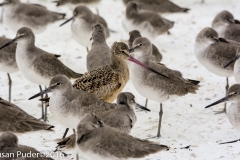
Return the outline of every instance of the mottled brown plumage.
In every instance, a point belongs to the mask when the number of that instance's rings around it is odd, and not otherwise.
[[[52,126],[35,118],[27,113],[17,106],[1,98],[0,99],[0,132],[9,131],[10,131],[18,133],[22,133],[31,131],[46,130],[50,130],[55,126]]]
[[[11,160],[15,159],[20,160],[54,160],[51,158],[49,158],[45,155],[41,153],[34,148],[27,146],[18,144],[18,139],[16,135],[10,132],[5,132],[1,134],[0,135],[0,152],[1,156],[0,159],[3,160]],[[31,154],[31,157],[27,157],[26,155],[28,155]],[[35,154],[35,158],[34,159],[33,154]],[[5,155],[6,155],[6,157],[2,156]],[[9,154],[10,152],[11,154],[11,155]]]
[[[127,65],[125,61],[128,57],[129,55],[128,46],[125,44],[121,42],[115,42],[111,48],[111,52],[112,56],[111,57],[112,63],[109,65],[104,66],[100,68],[86,73],[81,77],[74,82],[73,87],[94,94],[100,99],[110,103],[114,101],[116,98],[118,94],[124,87],[128,81],[129,79],[129,70]]]

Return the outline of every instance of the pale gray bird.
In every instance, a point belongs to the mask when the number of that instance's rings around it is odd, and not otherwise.
[[[80,154],[85,156],[91,159],[113,159],[117,160],[135,158],[142,158],[150,154],[153,154],[168,149],[168,147],[164,145],[161,145],[157,143],[146,140],[139,139],[131,136],[126,133],[119,132],[116,128],[109,127],[106,125],[96,116],[92,114],[86,114],[83,118],[79,123],[77,129],[77,138],[76,142],[77,150]]]
[[[198,34],[195,41],[195,48],[194,46],[195,55],[198,61],[209,71],[217,75],[222,77],[226,77],[226,93],[227,93],[229,86],[228,81],[228,77],[234,76],[233,75],[233,68],[234,64],[232,64],[226,68],[223,67],[231,60],[235,57],[238,45],[236,44],[229,43],[228,41],[224,39],[219,37],[217,32],[213,29],[209,27],[205,27],[207,28],[202,29]],[[216,112],[218,113],[222,113],[222,111],[220,112]],[[225,106],[226,108],[226,103]]]
[[[65,15],[64,13],[60,13],[49,11],[46,7],[36,4],[21,3],[21,1],[19,0],[4,0],[4,2],[0,4],[0,6],[3,6],[4,10],[3,20],[9,28],[15,32],[17,32],[20,28],[24,27],[28,27],[32,29],[35,34],[43,32],[47,26],[47,25],[52,23],[56,21],[64,19]]]
[[[164,73],[165,77],[156,74],[142,67],[138,67],[137,65],[133,64],[130,66],[132,83],[135,88],[139,94],[148,99],[160,102],[159,123],[157,137],[160,137],[160,131],[163,111],[162,110],[162,103],[163,101],[175,99],[176,97],[183,96],[189,93],[195,94],[200,86],[198,85],[199,81],[186,79],[182,77],[181,73],[178,71],[172,70],[168,68],[164,65],[160,63],[157,63],[151,60],[152,44],[148,39],[143,37],[138,37],[133,43],[133,48],[130,49],[131,52],[135,52],[131,55],[143,63],[148,65],[151,68],[157,71],[157,72]]]
[[[227,107],[226,112],[228,114],[226,114],[229,120],[232,125],[236,130],[240,131],[240,84],[233,84],[229,89],[227,95],[223,98],[205,107],[206,108],[208,108],[223,102],[230,101],[231,103],[231,105]],[[228,142],[220,143],[222,144],[229,143],[233,143],[239,141],[240,139],[237,140]]]
[[[191,9],[185,8],[183,8],[174,3],[169,0],[123,0],[123,2],[127,5],[128,2],[132,2],[133,1],[138,4],[141,9],[153,12],[162,13],[166,13],[183,12],[187,12]]]
[[[20,133],[28,132],[32,131],[47,130],[52,130],[50,129],[55,127],[46,123],[39,120],[30,115],[14,104],[9,102],[5,100],[0,97],[0,132],[11,131],[11,132]],[[1,140],[0,142],[1,144]]]
[[[234,17],[229,11],[224,10],[217,14],[217,15],[214,19],[212,23],[212,28],[216,30],[218,32],[219,36],[228,39],[233,40],[239,42],[240,42],[240,22],[239,20],[235,20]]]
[[[118,95],[117,100],[116,108],[105,112],[98,116],[104,123],[104,124],[109,126],[115,128],[121,132],[129,134],[135,123],[137,119],[134,110],[135,106],[141,107],[141,108],[145,110],[150,111],[136,103],[135,101],[135,97],[132,93],[128,92],[123,92]],[[58,144],[57,148],[59,149],[63,148],[67,149],[71,149],[75,148],[76,141],[76,137],[75,134],[70,135],[70,136],[60,140],[59,139],[57,144]]]
[[[101,0],[57,0],[52,2],[56,3],[56,6],[60,6],[64,5],[68,3],[75,4],[81,4],[82,3],[86,4],[98,2]]]
[[[109,35],[109,31],[107,23],[102,17],[98,15],[93,13],[87,6],[83,5],[80,5],[76,7],[73,12],[73,17],[72,17],[60,25],[61,26],[65,24],[70,21],[72,21],[71,29],[73,38],[80,44],[83,46],[87,47],[87,51],[91,46],[91,42],[90,39],[92,36],[92,28],[95,24],[99,23],[103,25],[105,30],[105,37],[108,38],[110,34]]]
[[[5,132],[1,134],[0,135],[0,146],[1,160],[11,160],[15,159],[20,160],[53,160],[53,159],[48,157],[42,153],[41,153],[34,148],[24,145],[22,145],[18,144],[18,139],[16,135],[10,132]],[[32,157],[27,157],[27,155],[30,156],[32,156]],[[2,155],[6,155],[5,157]],[[33,155],[35,155],[34,159]]]
[[[91,38],[93,42],[92,41],[92,46],[88,54],[87,55],[87,70],[90,71],[97,69],[106,65],[109,65],[111,62],[111,52],[110,48],[107,44],[106,41],[104,28],[102,24],[95,24],[93,28],[92,38]]]
[[[27,80],[33,83],[40,85],[48,86],[51,79],[52,78],[57,75],[62,74],[67,76],[70,78],[77,78],[83,75],[73,71],[62,63],[61,61],[57,59],[56,55],[52,54],[49,53],[35,46],[35,36],[31,29],[26,27],[22,27],[24,28],[19,29],[15,38],[7,43],[1,47],[0,46],[0,50],[6,47],[14,42],[17,42],[16,57],[16,61],[20,71]],[[46,120],[46,115],[44,118],[45,122]]]
[[[16,48],[17,44],[15,42],[7,47],[1,50],[0,51],[0,71],[5,72],[6,72],[8,77],[9,83],[9,102],[11,102],[11,91],[12,81],[10,75],[10,73],[14,73],[18,71],[19,70],[16,61],[16,55],[15,57]],[[5,44],[11,40],[9,39],[4,37],[0,37],[0,46],[4,45]]]
[[[142,36],[152,38],[150,39],[154,39],[160,35],[166,32],[173,27],[174,23],[174,22],[168,20],[162,17],[158,14],[154,12],[142,11],[141,12],[139,6],[137,3],[133,2],[129,2],[127,5],[126,12],[124,18],[122,22],[123,27],[127,33],[133,30],[137,29],[141,32]]]

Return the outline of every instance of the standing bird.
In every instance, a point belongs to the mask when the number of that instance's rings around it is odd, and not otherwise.
[[[98,117],[91,114],[86,114],[83,118],[78,124],[77,133],[77,137],[76,144],[78,153],[79,152],[90,159],[114,159],[116,160],[134,158],[142,158],[150,154],[156,153],[165,150],[169,149],[167,146],[146,140],[139,139],[131,136],[126,133],[119,132],[117,129],[106,126]]]
[[[108,26],[106,22],[102,17],[98,15],[93,13],[87,6],[83,5],[80,5],[76,7],[73,12],[73,17],[72,17],[60,25],[61,26],[69,22],[70,21],[72,21],[71,29],[73,37],[77,42],[83,46],[87,47],[87,52],[90,47],[91,47],[91,43],[90,39],[92,36],[92,28],[95,24],[99,23],[103,25],[104,26],[105,34],[106,34],[105,37],[108,38],[110,36]]]
[[[64,19],[65,15],[64,13],[60,13],[49,11],[46,7],[36,4],[21,3],[21,1],[19,0],[4,0],[4,2],[0,4],[0,6],[3,6],[4,10],[4,16],[3,14],[4,23],[6,23],[9,28],[15,32],[19,29],[23,27],[28,27],[32,29],[35,34],[40,33],[44,31],[48,24],[53,23],[56,21]]]
[[[20,29],[19,29],[15,38],[7,43],[1,47],[0,46],[0,50],[14,42],[17,42],[16,57],[16,61],[20,71],[27,80],[35,84],[48,86],[51,79],[55,76],[60,74],[65,75],[70,78],[77,78],[81,76],[82,74],[77,73],[73,71],[62,63],[61,61],[57,59],[56,55],[51,54],[35,46],[35,38],[34,34],[30,28],[24,27]],[[46,121],[46,116],[45,114],[44,120]]]
[[[153,12],[162,13],[170,13],[181,12],[185,12],[185,13],[189,11],[191,9],[185,8],[183,8],[174,3],[169,0],[123,0],[126,6],[129,2],[133,2],[132,1],[138,4],[141,9]]]
[[[27,146],[18,144],[18,139],[16,135],[10,132],[5,132],[1,134],[0,135],[0,146],[1,160],[14,160],[12,159],[23,160],[33,159],[40,160],[53,160],[52,158],[48,158],[47,155],[45,155],[41,153],[34,148]],[[30,153],[31,156],[35,155],[35,157],[28,157]],[[7,156],[4,157],[4,155],[9,155],[9,157]],[[26,158],[27,157],[29,158]]]
[[[153,43],[152,45],[152,51],[151,58],[152,56],[152,61],[159,62],[162,60],[162,55],[158,49]],[[132,47],[132,45],[135,39],[141,37],[142,37],[139,31],[138,30],[134,30],[130,32],[129,33],[129,37],[130,35],[128,42],[129,47]],[[146,98],[145,107],[147,107],[148,99],[147,100]]]
[[[46,130],[50,130],[55,127],[46,123],[39,120],[30,115],[14,104],[9,102],[5,100],[0,97],[0,132],[10,131],[12,132],[19,133],[23,133],[33,131]],[[1,140],[0,142],[1,144]]]
[[[74,4],[78,4],[82,3],[86,4],[98,2],[101,0],[57,0],[52,2],[56,3],[56,6],[60,6],[64,5],[68,3]]]
[[[107,44],[106,42],[105,33],[103,25],[99,24],[96,24],[93,28],[92,38],[91,38],[93,42],[92,41],[92,46],[88,54],[87,55],[87,70],[90,71],[97,69],[106,65],[112,64],[111,63],[111,52],[110,48]]]
[[[228,77],[234,76],[233,75],[233,69],[234,65],[232,64],[226,68],[223,67],[231,60],[235,57],[237,48],[237,45],[235,45],[222,38],[219,38],[218,33],[213,29],[209,27],[206,27],[200,31],[196,38],[194,47],[195,55],[197,59],[206,69],[215,74],[222,77],[226,77],[226,95],[229,87],[228,81]],[[222,110],[224,111],[222,111],[216,113],[221,113],[226,111],[226,109]],[[225,108],[226,108],[226,104],[225,103]]]
[[[229,89],[227,95],[223,98],[205,107],[206,108],[208,108],[223,102],[230,101],[231,103],[231,105],[227,107],[226,111],[227,115],[228,118],[233,127],[239,131],[240,131],[240,84],[233,84]],[[221,144],[230,143],[236,142],[240,140],[236,140],[234,141],[221,143]]]
[[[240,42],[240,22],[239,20],[235,20],[232,14],[229,12],[225,10],[224,10],[217,14],[217,15],[214,19],[212,23],[212,28],[216,30],[218,32],[219,36],[228,39],[233,40],[239,42]]]
[[[133,52],[135,58],[157,71],[161,73],[163,71],[166,77],[160,76],[134,64],[132,64],[130,68],[131,72],[131,77],[132,83],[135,88],[139,94],[148,99],[160,102],[159,123],[157,137],[161,137],[160,133],[162,117],[163,112],[162,107],[162,102],[166,100],[172,99],[181,96],[183,96],[189,93],[195,94],[200,86],[198,85],[199,81],[184,79],[179,71],[172,70],[168,68],[164,65],[160,63],[157,63],[151,60],[152,46],[151,42],[147,38],[141,37],[136,39],[133,43],[133,48],[129,50]]]
[[[18,71],[19,70],[16,62],[16,55],[15,57],[16,48],[17,44],[15,42],[7,47],[1,50],[0,51],[0,71],[6,72],[9,80],[9,102],[11,102],[11,91],[12,81],[10,75],[10,73],[13,73]],[[5,44],[11,40],[9,39],[4,37],[0,37],[0,46],[4,45]]]
[[[127,5],[126,12],[124,18],[122,22],[123,27],[127,33],[133,30],[138,29],[144,37],[148,37],[152,39],[154,39],[160,35],[166,32],[173,27],[174,23],[174,22],[168,20],[162,17],[156,13],[152,12],[144,11],[140,11],[138,4],[134,2],[129,2]]]
[[[116,128],[118,131],[129,134],[135,123],[137,119],[134,110],[135,106],[139,106],[135,101],[135,97],[132,93],[128,92],[123,92],[118,95],[117,100],[116,108],[107,111],[97,115],[104,123],[106,125],[110,127]],[[63,139],[59,140],[57,148],[61,149],[62,148],[69,149],[73,149],[75,148],[76,140],[76,136],[77,135],[73,134]],[[145,110],[150,111],[145,108],[142,108],[142,106],[140,106],[141,108]]]
[[[110,64],[84,74],[84,75],[79,78],[74,82],[73,87],[94,94],[100,99],[106,102],[112,103],[116,98],[117,96],[122,90],[128,81],[129,79],[129,69],[125,61],[125,60],[129,60],[145,68],[162,76],[164,76],[164,75],[156,71],[144,64],[140,62],[131,56],[129,54],[129,49],[127,45],[125,43],[121,42],[114,42],[111,49],[111,59],[112,63]]]

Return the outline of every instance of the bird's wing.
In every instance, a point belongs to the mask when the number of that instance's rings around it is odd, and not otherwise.
[[[100,68],[86,73],[75,81],[73,85],[73,87],[96,95],[101,95],[103,96],[97,98],[104,99],[111,96],[110,94],[117,90],[121,87],[121,83],[119,83],[119,77],[118,75],[119,73],[113,71],[113,69],[108,65],[107,65]],[[107,91],[111,91],[112,92],[107,92]]]

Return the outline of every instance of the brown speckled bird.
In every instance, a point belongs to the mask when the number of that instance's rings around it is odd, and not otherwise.
[[[129,51],[128,47],[125,43],[119,42],[115,42],[112,47],[111,50],[111,57],[112,63],[109,65],[104,66],[100,68],[86,73],[75,81],[72,87],[94,94],[100,99],[106,102],[112,103],[117,97],[118,93],[120,93],[128,81],[129,79],[129,70],[127,65],[125,61],[129,58]]]

